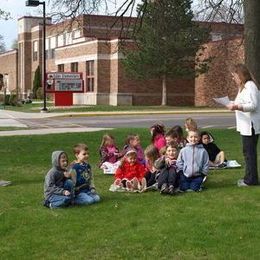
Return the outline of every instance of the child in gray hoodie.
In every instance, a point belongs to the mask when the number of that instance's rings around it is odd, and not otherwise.
[[[188,142],[185,147],[181,149],[176,163],[178,171],[180,174],[180,190],[183,191],[191,190],[192,191],[201,191],[201,185],[204,179],[208,174],[209,166],[209,159],[207,151],[204,148],[202,144],[199,144],[200,137],[198,131],[189,131],[187,137]]]
[[[51,208],[58,208],[63,206],[67,206],[71,203],[73,190],[73,182],[65,176],[67,175],[66,171],[68,164],[68,158],[67,154],[63,151],[54,151],[52,154],[52,163],[53,167],[50,169],[45,178],[44,187],[44,198],[45,196],[44,206]]]

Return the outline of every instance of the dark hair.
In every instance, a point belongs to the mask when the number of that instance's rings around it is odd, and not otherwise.
[[[252,80],[252,77],[247,67],[243,64],[238,64],[234,66],[234,71],[239,77],[239,78],[242,82],[244,84],[248,81]]]
[[[165,133],[165,126],[162,124],[157,123],[157,124],[152,125],[150,128],[150,129],[152,132],[152,142],[153,142],[156,136],[156,135],[160,134],[164,135]]]
[[[178,138],[179,137],[177,131],[172,128],[170,129],[165,133],[165,137],[169,136],[173,138]]]
[[[74,144],[73,150],[74,154],[78,154],[82,151],[88,151],[88,146],[86,144],[80,143],[75,145]]]
[[[206,135],[210,136],[209,132],[205,131],[202,131],[200,134],[201,138],[203,135]]]
[[[183,138],[183,136],[184,136],[182,127],[180,125],[176,125],[172,127],[172,130],[176,131],[176,133],[177,133],[179,138]]]
[[[165,147],[167,151],[168,146],[169,147],[170,147],[174,148],[179,151],[180,150],[178,145],[179,144],[173,141],[171,142],[167,145]]]

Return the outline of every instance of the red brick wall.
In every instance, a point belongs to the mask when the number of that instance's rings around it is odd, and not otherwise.
[[[119,66],[118,87],[119,85],[118,93],[133,93],[133,105],[141,105],[139,104],[148,105],[160,105],[162,97],[161,96],[162,87],[162,83],[160,79],[152,80],[134,80],[127,77],[123,67],[123,63],[119,62]],[[178,79],[174,80],[169,78],[167,81],[167,104],[176,106],[183,105],[194,105],[194,80],[182,79]]]
[[[5,54],[0,54],[0,74],[5,75],[3,74],[8,74],[8,85],[9,91],[13,91],[16,90],[17,85],[16,81],[17,77],[17,65],[16,67],[17,61],[17,52],[16,50],[12,50],[12,51],[4,53]]]
[[[75,44],[73,47],[71,46],[67,48],[66,47],[56,48],[55,51],[55,59],[65,59],[71,57],[86,55],[96,54],[97,53],[97,49],[98,47],[96,42],[94,42],[90,44]]]
[[[244,63],[244,47],[242,39],[232,39],[234,40],[212,42],[208,43],[204,52],[205,57],[213,56],[213,59],[209,68],[208,72],[204,74],[199,76],[195,81],[195,106],[205,106],[216,107],[217,105],[212,98],[215,97],[225,96],[227,95],[233,99],[237,92],[237,88],[231,78],[231,70],[233,65],[237,63]]]
[[[102,59],[97,61],[97,73],[98,71],[97,80],[97,92],[100,93],[109,93],[110,91],[110,60],[102,60]]]

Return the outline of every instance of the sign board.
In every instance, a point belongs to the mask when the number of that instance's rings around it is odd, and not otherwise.
[[[64,72],[51,72],[46,74],[46,82],[45,86],[46,88],[46,92],[52,93],[61,92],[82,92],[84,91],[83,84],[82,73]]]
[[[70,80],[72,79],[63,79],[61,80],[56,80],[55,89],[55,91],[64,91],[81,92],[82,90],[82,80],[80,79]]]

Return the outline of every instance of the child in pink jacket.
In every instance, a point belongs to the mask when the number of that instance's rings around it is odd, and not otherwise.
[[[164,134],[165,134],[165,128],[163,124],[155,124],[150,127],[150,132],[152,136],[151,142],[160,152],[161,148],[162,148],[166,146],[166,142]]]

